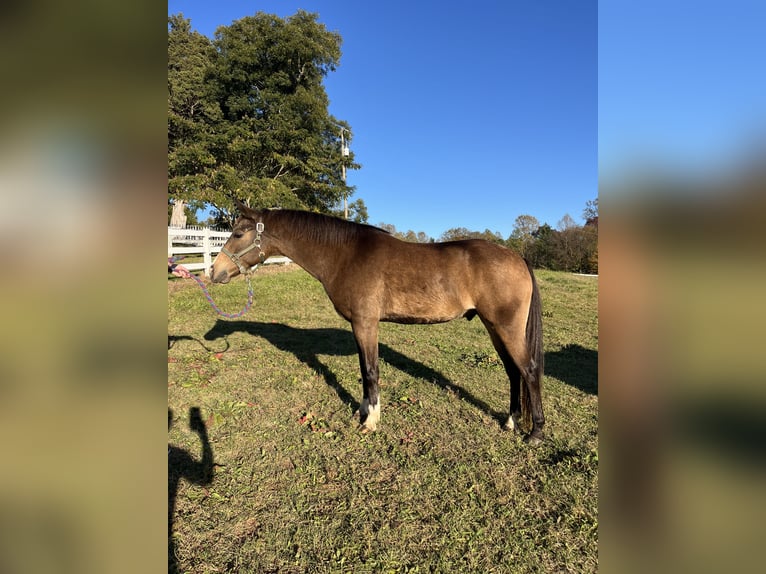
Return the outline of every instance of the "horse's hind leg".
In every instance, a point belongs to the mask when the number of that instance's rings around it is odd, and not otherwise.
[[[528,444],[535,446],[540,444],[543,440],[543,428],[545,424],[545,420],[542,407],[541,392],[541,382],[537,376],[537,367],[532,359],[527,361],[523,376],[526,384],[531,412],[532,422],[532,429],[529,435],[525,439]]]
[[[513,359],[508,352],[505,345],[502,340],[490,326],[485,324],[492,340],[493,345],[502,361],[509,379],[510,385],[510,405],[509,416],[503,426],[504,430],[520,430],[521,416],[520,390],[521,378],[521,374]]]
[[[538,445],[542,440],[545,421],[543,413],[541,395],[541,384],[536,375],[537,369],[527,347],[526,334],[526,313],[516,315],[509,321],[493,323],[482,317],[483,321],[504,364],[511,383],[511,401],[510,416],[504,428],[517,428],[521,418],[522,410],[531,411],[532,429],[526,440],[530,445]],[[519,378],[522,380],[528,397],[528,406],[521,405],[520,395],[521,385]],[[514,370],[509,364],[513,362]],[[521,375],[518,379],[516,373]],[[508,357],[512,358],[509,363]]]
[[[380,418],[379,381],[378,344],[378,326],[377,319],[365,322],[352,322],[352,327],[358,350],[360,367],[363,385],[363,400],[360,407],[360,431],[365,432],[375,431]]]
[[[521,431],[521,415],[520,396],[521,374],[511,359],[509,366],[506,366],[506,371],[509,377],[510,383],[510,405],[509,416],[503,427],[506,430]]]

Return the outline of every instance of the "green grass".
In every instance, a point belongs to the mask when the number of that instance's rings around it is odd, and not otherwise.
[[[535,450],[499,427],[508,410],[508,381],[480,321],[462,321],[430,326],[380,325],[382,421],[376,434],[360,435],[355,415],[361,396],[358,362],[349,325],[335,313],[320,284],[294,265],[286,269],[259,269],[254,278],[255,304],[242,320],[218,320],[193,281],[169,280],[168,402],[174,416],[168,439],[176,454],[169,469],[175,508],[172,539],[180,572],[595,572],[597,568],[598,439],[597,360],[598,336],[597,279],[538,270],[537,274],[543,299],[546,368],[542,397],[547,420],[545,444]],[[214,475],[207,485],[194,471],[201,454],[200,438],[189,427],[189,408],[200,407],[213,453]],[[211,288],[218,305],[228,311],[241,309],[247,288],[242,280]]]

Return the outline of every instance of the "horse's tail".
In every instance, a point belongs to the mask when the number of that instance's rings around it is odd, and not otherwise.
[[[529,368],[536,380],[538,388],[542,389],[542,380],[544,368],[543,334],[542,323],[542,308],[540,294],[536,279],[530,263],[525,259],[532,283],[533,288],[526,328],[526,342],[531,361]],[[532,428],[532,411],[530,394],[524,380],[520,386],[520,399],[522,411],[522,425],[528,428]],[[521,376],[526,379],[523,371]]]

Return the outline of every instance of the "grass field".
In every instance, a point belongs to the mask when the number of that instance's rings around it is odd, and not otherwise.
[[[169,519],[169,567],[180,572],[553,572],[589,573],[597,571],[598,441],[597,357],[598,353],[597,278],[537,271],[543,302],[546,371],[543,386],[547,442],[533,450],[518,436],[500,429],[509,404],[508,380],[479,319],[427,326],[380,325],[381,419],[378,432],[364,435],[357,432],[361,387],[357,356],[349,325],[335,313],[320,284],[296,266],[260,269],[253,278],[255,304],[241,320],[218,320],[194,281],[177,279],[168,281]],[[218,304],[229,312],[240,310],[246,298],[246,284],[240,279],[211,288]]]

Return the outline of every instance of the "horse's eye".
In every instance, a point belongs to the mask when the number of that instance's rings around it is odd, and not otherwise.
[[[233,233],[233,237],[238,239],[242,237],[243,236],[243,232],[241,231],[236,231]]]

